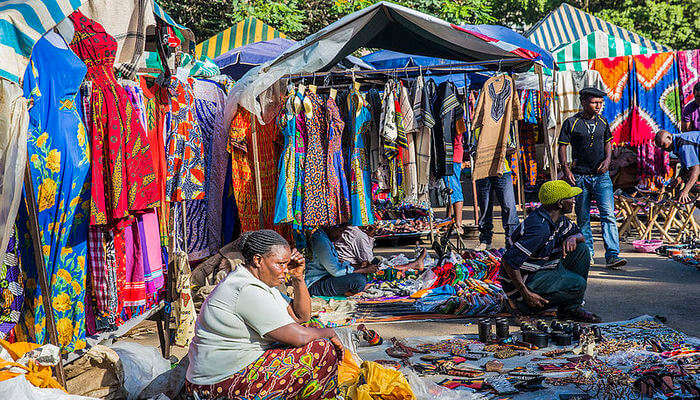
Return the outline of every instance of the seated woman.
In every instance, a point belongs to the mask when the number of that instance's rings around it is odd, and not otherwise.
[[[189,394],[197,394],[200,399],[259,398],[282,399],[334,399],[337,391],[337,369],[342,356],[342,347],[333,330],[305,327],[299,324],[309,320],[311,311],[310,297],[304,280],[305,260],[298,251],[292,250],[284,238],[270,229],[244,233],[236,243],[237,250],[242,254],[245,264],[234,269],[212,292],[203,304],[195,326],[195,336],[190,346],[186,388]],[[288,271],[295,298],[290,305],[276,287],[283,284]],[[273,346],[277,342],[283,346]]]

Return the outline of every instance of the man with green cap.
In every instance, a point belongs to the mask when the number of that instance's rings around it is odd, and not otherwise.
[[[539,199],[542,205],[531,213],[515,230],[511,238],[513,244],[506,252],[502,259],[500,275],[503,288],[508,296],[511,306],[527,313],[557,306],[559,317],[588,322],[600,322],[600,318],[582,308],[590,263],[590,252],[578,227],[564,215],[573,211],[576,196],[583,191],[577,187],[572,187],[562,179],[544,183],[539,192]]]

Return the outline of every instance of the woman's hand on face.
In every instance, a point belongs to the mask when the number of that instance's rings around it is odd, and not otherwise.
[[[305,274],[305,257],[296,249],[292,249],[291,254],[290,261],[288,265],[288,270],[292,279],[294,280],[303,281]]]

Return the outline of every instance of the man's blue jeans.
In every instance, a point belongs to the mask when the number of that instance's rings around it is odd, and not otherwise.
[[[575,175],[576,182],[576,186],[582,189],[582,193],[576,198],[576,204],[575,209],[577,216],[577,223],[585,239],[592,257],[594,253],[593,240],[590,224],[590,217],[591,199],[595,200],[599,211],[602,228],[604,245],[606,251],[605,255],[606,261],[614,257],[618,256],[620,250],[618,229],[614,211],[614,204],[613,185],[608,172],[598,175]]]
[[[501,176],[497,176],[480,179],[476,181],[477,200],[480,216],[478,221],[480,234],[479,238],[480,242],[490,245],[492,243],[493,229],[493,216],[494,196],[499,202],[501,206],[502,223],[504,228],[506,239],[506,246],[510,247],[510,238],[519,222],[517,212],[513,186],[512,173],[509,172]]]

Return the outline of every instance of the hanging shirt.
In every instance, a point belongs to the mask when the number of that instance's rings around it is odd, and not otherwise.
[[[473,122],[473,128],[482,128],[477,143],[473,169],[474,179],[480,179],[501,174],[503,170],[503,165],[506,161],[507,141],[510,135],[512,121],[522,120],[522,112],[513,79],[506,75],[501,75],[490,78],[485,82],[476,106]]]

